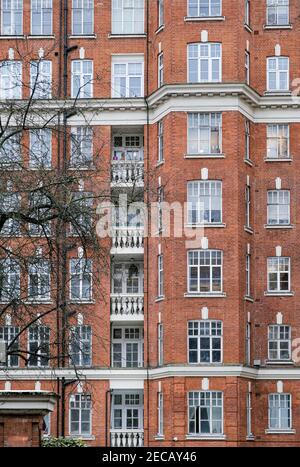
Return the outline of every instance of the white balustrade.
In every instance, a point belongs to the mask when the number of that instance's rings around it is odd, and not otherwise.
[[[143,316],[144,312],[144,294],[134,294],[130,295],[122,294],[111,294],[111,314],[114,316],[120,316],[124,317],[125,316],[129,318],[132,317],[139,317]]]
[[[144,432],[139,430],[135,431],[119,430],[111,430],[111,447],[142,447],[144,443]]]
[[[111,179],[112,183],[118,183],[133,184],[137,183],[141,184],[144,179],[144,165],[143,161],[138,161],[140,162],[134,161],[130,162],[120,161],[112,161],[111,166]]]
[[[141,250],[144,246],[144,228],[130,227],[115,227],[113,230],[112,247],[120,249],[141,248]]]

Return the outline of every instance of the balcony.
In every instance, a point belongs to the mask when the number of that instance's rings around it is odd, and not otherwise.
[[[111,447],[143,447],[144,443],[144,431],[142,430],[134,430],[130,431],[126,430],[111,430]]]
[[[112,239],[112,243],[111,254],[114,255],[120,254],[129,255],[137,254],[144,255],[144,227],[132,227],[128,226],[126,227],[113,227]]]
[[[144,399],[142,390],[126,389],[122,390],[113,390],[111,397],[111,428],[110,432],[111,438],[111,447],[142,447],[144,443],[144,432],[143,428],[144,408]]]
[[[118,187],[134,186],[134,185],[142,187],[144,184],[144,159],[143,138],[143,134],[127,134],[125,128],[118,133],[113,135],[112,159],[111,164],[111,185]]]
[[[133,187],[131,186],[143,187],[144,183],[144,165],[143,161],[112,161],[111,166],[111,186],[120,187]]]
[[[144,321],[144,294],[111,294],[111,314],[110,321]]]

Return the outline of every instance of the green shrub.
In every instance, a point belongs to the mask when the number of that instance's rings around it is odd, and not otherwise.
[[[48,437],[47,438],[43,438],[42,443],[42,447],[86,447],[86,444],[80,439],[68,438],[58,437],[60,438]]]

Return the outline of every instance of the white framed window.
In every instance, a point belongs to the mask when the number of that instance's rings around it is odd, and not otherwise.
[[[216,17],[221,16],[222,12],[222,0],[188,0],[188,17]]]
[[[157,395],[157,428],[158,426],[157,435],[160,436],[164,436],[164,399],[163,394],[162,392],[158,392]]]
[[[72,0],[72,35],[92,35],[94,32],[94,0]]]
[[[79,126],[77,127],[72,127],[71,130],[70,166],[74,168],[89,168],[93,163],[93,129],[89,126]]]
[[[138,327],[112,327],[112,366],[115,367],[133,368],[142,367],[144,362],[144,354],[143,347],[144,343],[143,338],[143,329]]]
[[[70,299],[78,301],[88,301],[92,300],[92,260],[80,258],[70,259]]]
[[[70,364],[75,366],[86,367],[91,366],[92,362],[92,331],[91,326],[87,325],[80,325],[71,327],[70,332]]]
[[[50,265],[50,261],[41,259],[36,259],[30,261],[28,268],[28,296],[30,300],[38,301],[49,300],[50,298],[50,286],[51,282]]]
[[[74,192],[72,195],[72,208],[73,212],[72,216],[72,220],[70,223],[70,235],[74,236],[83,235],[89,235],[91,231],[93,223],[93,193],[84,192],[80,191],[81,192]]]
[[[279,393],[275,393],[273,394],[269,394],[269,407],[268,411],[269,417],[269,430],[290,430],[292,427],[292,414],[291,410],[292,406],[292,401],[291,394]]]
[[[144,58],[142,55],[138,56],[120,56],[112,56],[112,97],[119,98],[129,98],[142,97],[144,94]]]
[[[199,83],[210,82],[221,82],[222,78],[222,65],[221,61],[222,57],[222,45],[219,43],[195,43],[188,45],[188,81],[192,83],[201,82]]]
[[[246,341],[246,350],[245,354],[246,358],[246,363],[249,367],[251,364],[251,323],[247,323],[246,326],[246,335],[245,333]]]
[[[143,273],[143,263],[114,263],[112,268],[113,272],[112,275],[112,290],[114,294],[139,294],[143,293],[143,282],[144,278]]]
[[[206,154],[216,155],[221,153],[222,127],[222,117],[221,113],[188,113],[188,153],[192,155],[193,154],[208,155]]]
[[[251,228],[250,220],[251,208],[251,187],[248,185],[246,185],[245,190],[245,224],[246,228]]]
[[[244,19],[245,25],[250,26],[250,0],[244,0],[245,2],[245,10]]]
[[[223,434],[223,393],[219,391],[192,391],[188,393],[188,425],[189,429],[188,430],[190,435],[219,435]]]
[[[209,294],[214,293],[222,293],[222,251],[218,250],[193,250],[188,252],[188,293],[205,293]]]
[[[157,125],[158,137],[158,162],[163,162],[164,160],[164,125],[162,120],[160,120]]]
[[[246,297],[251,297],[251,256],[252,255],[248,254],[246,256]]]
[[[163,324],[161,323],[159,323],[157,327],[158,348],[158,366],[162,366],[164,363],[164,331]]]
[[[268,359],[271,360],[280,361],[291,360],[291,327],[284,325],[270,325],[268,329]]]
[[[290,257],[269,257],[267,261],[268,279],[268,292],[290,292],[290,279],[291,274],[290,269]]]
[[[23,0],[1,0],[1,35],[22,35],[23,31]]]
[[[266,16],[267,25],[272,26],[281,26],[289,24],[289,0],[267,0],[267,18]]]
[[[28,333],[28,342],[29,358],[28,367],[45,367],[49,366],[50,350],[50,328],[46,326],[40,325],[34,325],[29,328]]]
[[[50,99],[52,96],[52,62],[48,60],[30,61],[30,80],[31,92],[34,99]]]
[[[267,90],[271,92],[275,92],[288,91],[289,89],[289,57],[267,57]]]
[[[5,343],[7,347],[7,352],[8,352],[6,364],[2,363],[0,366],[17,367],[19,366],[19,358],[18,354],[19,350],[19,337],[17,337],[20,331],[20,328],[15,326],[2,326],[0,329],[0,341]]]
[[[47,437],[51,435],[51,416],[49,411],[45,416],[44,414],[43,421],[42,436],[45,437]]]
[[[76,435],[87,436],[91,435],[92,429],[92,402],[90,394],[75,394],[70,396],[70,412],[69,416],[70,418],[69,425],[69,429],[70,435]]]
[[[51,168],[52,162],[52,133],[51,129],[47,128],[43,128],[41,129],[36,129],[30,130],[30,140],[29,163],[29,167],[32,169],[39,168],[43,168],[47,169]]]
[[[160,186],[158,188],[157,198],[158,216],[157,222],[158,224],[158,232],[162,232],[163,228],[163,211],[164,193],[164,187]]]
[[[187,218],[188,224],[196,225],[199,224],[218,224],[222,222],[222,181],[192,181],[187,183],[188,220]]]
[[[71,70],[71,97],[75,99],[80,98],[93,98],[93,60],[72,60]]]
[[[161,87],[164,83],[164,55],[162,51],[158,56],[158,60],[157,58],[158,64],[158,87]]]
[[[17,129],[11,128],[9,130],[5,130],[2,136],[2,142],[0,146],[0,166],[6,166],[10,168],[20,168],[22,165],[22,152],[21,139],[22,135]]]
[[[52,35],[52,0],[31,0],[31,35]]]
[[[267,225],[290,225],[290,190],[270,190],[267,194]]]
[[[253,437],[252,430],[252,394],[251,392],[247,392],[246,399],[246,415],[247,433],[247,437]]]
[[[157,0],[158,19],[158,28],[159,28],[164,25],[164,0]]]
[[[112,397],[111,410],[111,428],[114,430],[143,430],[143,408],[144,410],[143,393],[140,391],[113,391]]]
[[[22,99],[22,61],[15,61],[0,61],[0,95],[1,99]]]
[[[199,321],[188,321],[188,360],[189,364],[197,364],[220,363],[222,362],[222,334],[223,334],[221,321],[214,321],[203,320]]]
[[[21,204],[21,199],[20,195],[16,193],[5,192],[0,194],[0,213],[6,213],[8,214],[14,212],[20,212]],[[9,217],[5,222],[1,230],[1,236],[7,236],[11,237],[15,236],[19,236],[21,232],[20,227],[20,223],[17,218]]]
[[[245,51],[245,80],[246,84],[250,85],[250,53],[247,51]]]
[[[8,257],[0,259],[0,301],[5,303],[13,301],[19,298],[20,294],[20,266],[17,260],[12,258],[8,256]]]
[[[159,297],[163,297],[164,295],[164,259],[162,254],[159,254],[157,258],[158,274],[157,272],[158,281],[157,285],[158,283],[157,296]]]
[[[34,192],[29,195],[29,213],[32,218],[36,220],[37,223],[29,223],[28,227],[28,231],[31,236],[44,236],[46,237],[51,235],[51,220],[46,220],[52,216],[52,204],[50,199],[46,196],[39,192]]]
[[[290,158],[290,138],[289,125],[283,124],[268,124],[267,127],[267,158],[272,159],[286,159]]]
[[[121,35],[140,34],[144,34],[144,0],[112,0],[112,34]]]
[[[251,139],[250,138],[251,134],[250,133],[251,129],[250,122],[248,119],[245,119],[245,160],[250,161],[250,143]]]

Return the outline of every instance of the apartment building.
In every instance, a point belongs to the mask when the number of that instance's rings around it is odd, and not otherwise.
[[[67,126],[80,142],[81,152],[70,149],[70,164],[88,173],[97,170],[92,147],[95,133],[104,142],[100,162],[110,167],[110,175],[105,181],[112,196],[131,193],[133,186],[139,200],[186,204],[183,235],[167,234],[164,216],[155,235],[147,235],[146,225],[128,217],[116,220],[110,242],[105,273],[96,282],[91,275],[98,258],[84,259],[80,248],[68,262],[67,273],[70,277],[69,300],[73,307],[73,327],[76,338],[70,363],[62,366],[49,359],[54,331],[45,319],[19,337],[28,349],[43,348],[42,355],[30,357],[28,366],[16,355],[10,355],[6,366],[0,369],[0,388],[31,389],[52,390],[60,395],[56,409],[45,421],[45,435],[80,437],[92,446],[300,446],[300,371],[298,350],[300,331],[298,303],[300,271],[298,229],[300,162],[300,98],[298,93],[300,62],[300,3],[294,0],[1,0],[0,21],[0,97],[2,103],[30,100],[30,83],[41,82],[35,96],[46,110],[57,101],[81,109],[79,114],[68,116]],[[29,294],[35,297],[35,314],[56,301],[41,283],[50,283],[50,272],[39,240],[41,268],[34,266],[28,281]],[[2,287],[0,339],[8,343],[19,333],[12,308],[6,310],[5,291],[11,282],[10,265],[1,250],[1,267],[7,280]],[[43,141],[47,148],[39,152],[49,170],[55,169],[57,145],[51,142],[51,132],[45,127]],[[29,157],[27,170],[34,170],[39,161]],[[39,140],[34,133],[28,144],[30,149]],[[22,155],[13,145],[11,152],[19,161]],[[76,381],[75,364],[81,377],[80,384]],[[192,243],[186,242],[194,233],[197,239]]]

